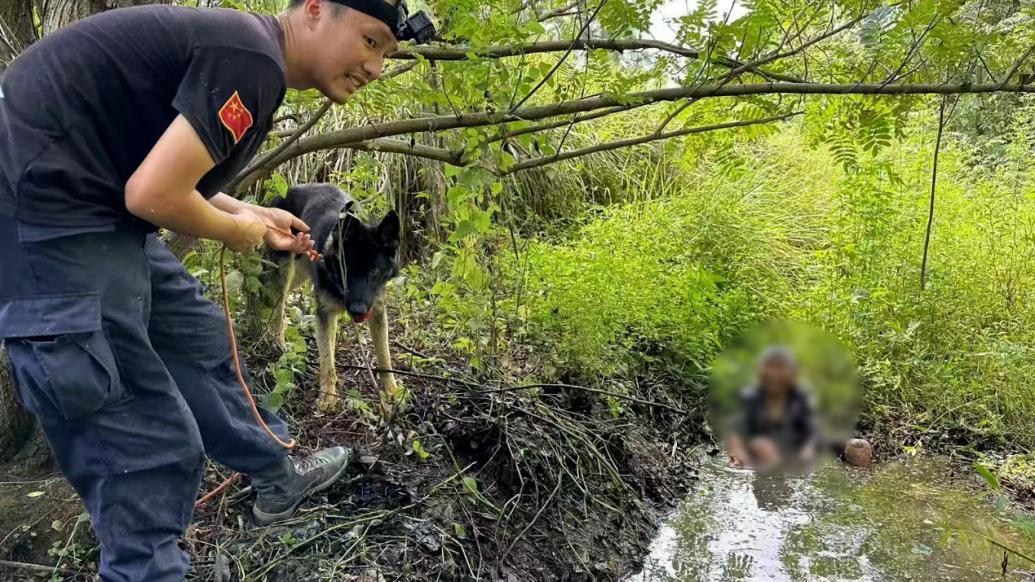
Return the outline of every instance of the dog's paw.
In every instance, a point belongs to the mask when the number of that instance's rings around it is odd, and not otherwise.
[[[317,407],[318,411],[324,414],[333,414],[339,412],[342,407],[341,397],[335,392],[325,391],[321,391],[320,395],[317,401]]]

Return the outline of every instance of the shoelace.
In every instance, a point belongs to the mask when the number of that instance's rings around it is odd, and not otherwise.
[[[329,464],[330,460],[323,457],[319,457],[314,455],[298,460],[295,465],[297,473],[304,475],[309,473],[315,470],[323,468]]]

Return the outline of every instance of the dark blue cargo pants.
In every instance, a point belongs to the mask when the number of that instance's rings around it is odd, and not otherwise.
[[[23,404],[38,417],[58,464],[85,503],[101,545],[101,573],[104,581],[178,581],[184,577],[190,563],[177,544],[190,520],[207,455],[238,472],[253,473],[278,464],[287,453],[258,425],[236,379],[222,309],[202,296],[202,287],[155,236],[132,230],[84,233],[41,240],[8,218],[0,217],[0,336],[5,339]],[[289,437],[284,422],[266,412],[266,422],[283,441]]]

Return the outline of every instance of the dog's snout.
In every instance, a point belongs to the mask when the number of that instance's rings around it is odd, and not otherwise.
[[[360,322],[361,321],[366,321],[369,317],[370,311],[370,307],[367,303],[358,301],[348,302],[347,310],[354,321]]]

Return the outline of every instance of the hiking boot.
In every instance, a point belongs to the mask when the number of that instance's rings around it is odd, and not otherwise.
[[[257,494],[256,502],[253,507],[253,516],[261,525],[269,525],[291,517],[305,498],[312,494],[327,489],[345,473],[350,456],[349,450],[340,446],[322,450],[310,456],[300,459],[288,457],[252,475],[252,485]]]

